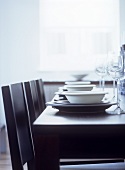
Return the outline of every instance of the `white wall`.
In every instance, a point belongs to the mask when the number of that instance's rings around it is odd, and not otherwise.
[[[121,36],[124,36],[120,38],[122,38],[122,41],[121,39],[122,42],[120,42],[125,44],[125,0],[120,0],[120,19],[121,17],[120,28]]]
[[[39,0],[0,0],[0,84],[1,86],[7,84],[30,79],[38,77],[37,76],[37,71],[39,64],[39,10]],[[0,98],[1,102],[0,103],[0,122],[3,122],[5,120],[4,117],[2,104],[2,98]],[[0,92],[1,94],[1,89]]]

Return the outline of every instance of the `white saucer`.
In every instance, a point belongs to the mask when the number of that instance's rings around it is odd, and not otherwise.
[[[89,82],[85,81],[87,82],[83,81],[69,81],[65,82],[65,84],[70,85],[84,85],[91,84],[91,82],[87,81]]]

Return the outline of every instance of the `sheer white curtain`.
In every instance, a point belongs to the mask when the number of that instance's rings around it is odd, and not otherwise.
[[[109,51],[120,48],[119,43],[119,0],[40,0],[40,61],[40,69],[46,71],[57,71],[55,70],[62,71],[92,71],[95,67],[95,61],[97,56],[101,57],[107,54]]]

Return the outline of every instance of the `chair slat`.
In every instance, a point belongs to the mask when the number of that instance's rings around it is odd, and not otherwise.
[[[39,99],[38,98],[38,94],[37,90],[36,83],[33,79],[31,82],[30,80],[30,85],[32,97],[34,105],[35,110],[35,114],[36,118],[41,114],[40,107]]]

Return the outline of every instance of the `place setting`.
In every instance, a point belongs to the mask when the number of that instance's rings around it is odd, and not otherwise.
[[[90,83],[92,82],[87,82],[81,81],[83,82],[77,81],[73,81],[75,82],[65,82],[65,83],[64,87],[59,88],[59,92],[55,92],[55,96],[53,100],[49,102],[46,103],[46,104],[55,108],[62,112],[70,112],[95,113],[103,112],[107,109],[113,105],[116,105],[116,102],[112,101],[107,97],[105,97],[109,95],[109,92],[107,91],[103,91],[94,84]]]

